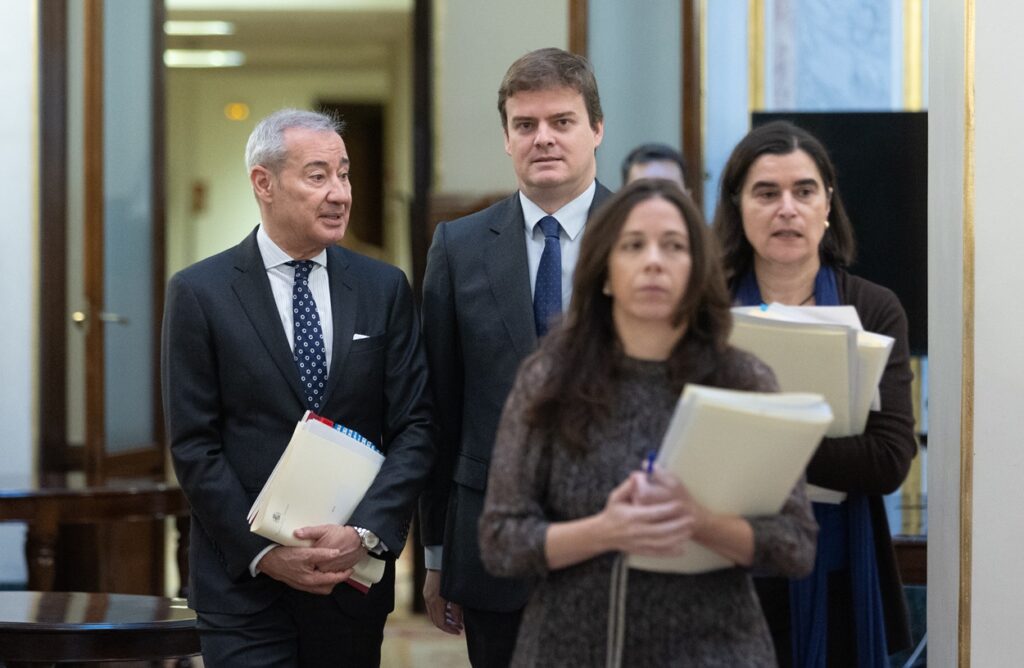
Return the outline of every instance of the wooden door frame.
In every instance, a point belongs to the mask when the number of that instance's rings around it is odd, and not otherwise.
[[[72,447],[67,441],[67,320],[69,316],[67,285],[68,231],[67,191],[68,103],[68,20],[66,2],[40,2],[39,24],[40,38],[40,184],[40,253],[39,362],[38,475],[43,482],[54,480],[57,485],[68,471],[85,470],[90,482],[100,482],[112,475],[164,474],[166,449],[159,386],[159,342],[165,268],[165,106],[162,26],[165,12],[163,0],[151,0],[153,14],[152,33],[152,188],[153,356],[154,446],[106,456],[102,421],[87,419],[86,447]],[[85,189],[84,220],[86,291],[90,329],[96,334],[86,341],[86,365],[93,365],[85,395],[97,403],[102,414],[103,388],[103,347],[102,324],[96,319],[102,309],[103,199],[103,29],[102,22],[103,0],[86,0],[83,4],[85,28],[83,174]]]
[[[40,248],[45,250],[39,257],[39,294],[46,297],[39,300],[39,375],[37,402],[40,407],[37,432],[39,436],[38,473],[61,472],[73,467],[81,468],[81,460],[72,463],[67,442],[67,381],[66,377],[68,304],[67,297],[67,81],[67,4],[63,2],[42,2],[39,8],[40,51],[39,56],[40,88],[40,177],[39,224]]]
[[[434,0],[413,0],[412,59],[412,117],[413,121],[412,136],[413,161],[412,194],[408,211],[410,246],[412,261],[412,280],[415,298],[418,302],[422,293],[422,281],[425,270],[428,245],[430,200],[433,181],[434,144],[433,139],[433,60],[434,56],[433,35]]]
[[[703,210],[705,168],[704,163],[704,127],[702,89],[702,58],[703,50],[701,25],[704,19],[701,15],[702,0],[682,0],[681,63],[682,78],[681,87],[681,131],[683,155],[690,175],[690,193],[699,209]]]
[[[569,0],[569,23],[568,50],[576,55],[588,56],[588,0]]]
[[[83,146],[84,218],[83,236],[84,246],[83,263],[86,310],[85,363],[86,430],[83,468],[90,484],[99,484],[104,478],[103,446],[105,439],[104,359],[105,341],[104,325],[97,316],[103,309],[104,237],[104,179],[103,74],[103,0],[84,0]]]

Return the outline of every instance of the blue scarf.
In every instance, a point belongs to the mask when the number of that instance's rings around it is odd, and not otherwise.
[[[884,619],[870,510],[867,496],[850,492],[842,505],[814,503],[813,508],[819,527],[815,568],[807,578],[790,581],[790,606],[793,665],[799,668],[825,668],[827,661],[827,628],[828,576],[833,571],[849,569],[856,635],[857,665],[861,668],[881,668],[888,665]],[[818,306],[840,305],[835,270],[823,265],[815,278],[814,297]],[[736,304],[746,306],[763,304],[754,272],[750,271],[738,280],[735,291]]]

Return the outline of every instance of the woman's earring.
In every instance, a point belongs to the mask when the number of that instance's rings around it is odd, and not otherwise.
[[[827,230],[830,226],[830,222],[826,219],[824,222],[824,228]]]
[[[612,292],[609,285],[607,281],[606,281],[602,289],[602,293],[607,296],[611,296]]]

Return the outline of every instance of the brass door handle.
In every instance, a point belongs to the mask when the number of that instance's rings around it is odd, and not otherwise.
[[[123,325],[128,325],[130,321],[128,318],[119,314],[110,312],[100,312],[97,317],[101,322],[108,323],[113,323]],[[87,312],[83,310],[76,310],[71,315],[72,321],[80,328],[86,328],[89,318]]]

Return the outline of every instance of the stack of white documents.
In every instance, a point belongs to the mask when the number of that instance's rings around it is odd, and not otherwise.
[[[720,389],[691,384],[685,387],[657,456],[657,463],[678,477],[696,500],[713,512],[735,514],[747,517],[772,515],[779,512],[832,421],[832,412],[821,395],[802,393],[762,393]],[[733,566],[729,560],[693,541],[681,557],[644,557],[630,555],[630,567],[659,572],[699,573]]]
[[[878,387],[894,342],[891,337],[864,331],[854,306],[800,307],[771,304],[765,307],[733,307],[734,325],[730,341],[732,345],[751,352],[773,368],[782,391],[821,393],[832,407],[835,419],[827,435],[833,438],[863,433],[870,409],[879,409]]]
[[[374,445],[357,433],[307,411],[297,425],[290,441],[248,514],[251,531],[285,546],[310,546],[312,542],[294,537],[294,530],[304,527],[327,524],[345,524],[373,482],[384,461],[384,456]],[[383,577],[384,561],[368,556],[357,565],[349,583],[364,592]]]
[[[730,344],[751,352],[773,368],[782,390],[794,392],[813,392],[822,394],[831,406],[836,418],[826,435],[832,438],[863,434],[870,411],[881,409],[878,388],[894,343],[893,337],[864,331],[855,308],[851,306],[788,306],[774,303],[769,305],[733,308],[734,324]],[[845,493],[809,485],[809,495],[813,501],[839,503],[845,499]]]

